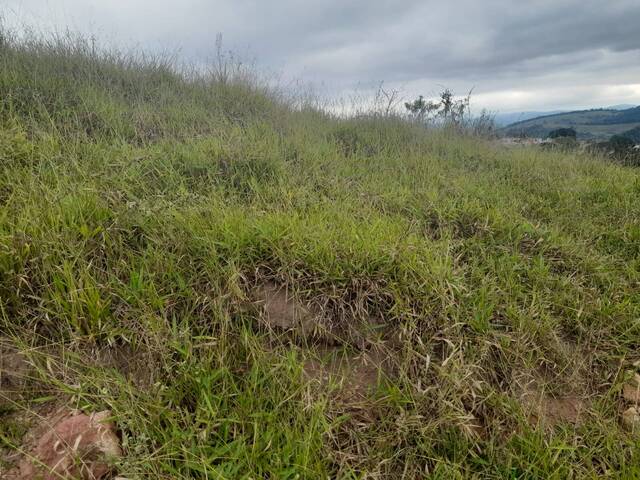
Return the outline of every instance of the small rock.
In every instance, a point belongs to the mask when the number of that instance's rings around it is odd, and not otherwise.
[[[640,374],[636,373],[630,376],[630,380],[623,386],[623,390],[622,394],[624,399],[627,401],[635,403],[640,403]]]
[[[640,431],[640,413],[636,407],[630,407],[622,413],[622,423],[625,428],[630,431]]]
[[[625,384],[623,388],[623,397],[626,401],[638,404],[640,403],[640,386],[634,386],[629,384]]]
[[[88,480],[99,480],[112,472],[108,461],[122,456],[122,451],[113,423],[105,421],[111,416],[109,410],[89,415],[75,411],[63,411],[44,419],[45,424],[35,442],[35,446],[20,463],[17,471],[12,478],[20,479],[42,478],[46,480],[73,479]]]

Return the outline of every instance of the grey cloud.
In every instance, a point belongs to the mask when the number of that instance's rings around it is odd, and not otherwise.
[[[348,58],[357,52],[366,60],[366,68],[366,74],[406,80],[422,76],[437,69],[439,76],[501,74],[503,69],[514,68],[524,63],[543,58],[597,50],[626,51],[640,48],[640,3],[628,4],[627,8],[612,7],[600,2],[553,2],[522,2],[492,1],[488,2],[456,2],[457,8],[442,8],[429,4],[417,9],[412,14],[421,21],[408,21],[383,28],[380,36],[344,45],[326,45],[318,57],[334,63],[339,61],[341,52]],[[347,63],[345,73],[352,75],[357,68]],[[322,69],[332,69],[321,61],[317,64]]]

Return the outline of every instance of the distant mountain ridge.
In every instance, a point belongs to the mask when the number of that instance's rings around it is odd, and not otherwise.
[[[621,134],[640,126],[640,107],[634,107],[621,110],[614,108],[606,108],[553,113],[515,122],[503,128],[502,132],[507,136],[524,136],[536,138],[546,138],[550,131],[560,128],[572,128],[576,130],[578,138],[584,140],[606,140],[613,135]]]
[[[501,113],[499,112],[494,115],[494,120],[499,127],[504,127],[512,124],[546,116],[562,113],[568,113],[572,111],[579,111],[577,110],[573,110],[557,109],[559,110],[543,111],[526,111]],[[636,105],[626,104],[619,104],[602,108],[606,110],[624,110],[636,107]]]
[[[567,112],[564,110],[556,110],[552,111],[528,111],[504,113],[499,113],[495,114],[494,119],[497,125],[501,127],[507,126],[518,122],[525,121],[531,119],[550,115],[560,113]]]

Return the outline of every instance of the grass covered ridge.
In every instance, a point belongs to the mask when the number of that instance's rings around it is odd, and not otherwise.
[[[184,77],[162,61],[95,51],[83,41],[15,41],[5,33],[0,42],[0,338],[4,352],[20,350],[30,366],[0,381],[0,441],[7,453],[21,446],[24,413],[57,402],[92,411],[111,409],[126,453],[117,471],[130,478],[568,478],[640,476],[638,438],[620,426],[622,376],[627,365],[640,358],[640,178],[638,171],[576,154],[502,148],[487,141],[445,130],[427,130],[397,118],[372,115],[344,120],[286,100],[243,69]],[[265,285],[276,285],[318,322],[314,333],[285,331],[270,324],[257,297]],[[377,374],[361,389],[362,370],[334,367],[336,356]],[[361,359],[384,357],[384,366]]]

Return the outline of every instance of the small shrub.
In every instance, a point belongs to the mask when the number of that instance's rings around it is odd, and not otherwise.
[[[490,137],[495,135],[495,127],[494,116],[484,109],[479,116],[473,117],[471,113],[470,104],[471,92],[465,97],[457,99],[451,89],[445,89],[440,94],[439,102],[427,100],[421,95],[412,102],[406,102],[404,105],[410,120],[422,124],[437,124],[454,129],[462,133],[470,133],[477,136]]]
[[[556,137],[553,141],[552,145],[555,147],[564,151],[568,151],[576,149],[579,145],[579,143],[575,137],[567,136],[563,136],[559,137]]]
[[[571,138],[576,139],[577,133],[575,129],[571,128],[561,128],[553,130],[549,133],[548,138],[552,139],[567,138]]]
[[[620,135],[613,135],[608,142],[610,147],[617,152],[623,152],[631,149],[635,146],[635,142],[631,139],[627,137]]]
[[[622,135],[614,135],[608,141],[598,143],[592,146],[591,149],[596,155],[600,155],[627,166],[640,166],[640,149],[637,148],[634,141]]]

